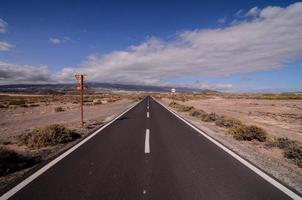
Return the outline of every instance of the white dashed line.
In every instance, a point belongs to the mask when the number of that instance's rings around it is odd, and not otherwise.
[[[147,118],[151,117],[150,116],[148,111],[147,114]]]
[[[145,152],[146,154],[150,153],[150,146],[149,142],[150,130],[148,129],[146,129],[145,144]]]

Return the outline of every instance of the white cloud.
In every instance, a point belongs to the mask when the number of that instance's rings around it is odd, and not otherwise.
[[[220,24],[222,24],[226,22],[227,17],[222,17],[224,18],[220,18],[216,21]]]
[[[253,7],[253,8],[249,10],[246,14],[246,16],[257,17],[259,14],[261,10],[257,7]]]
[[[7,24],[7,22],[6,22],[2,19],[0,17],[0,33],[2,33],[6,32]]]
[[[170,41],[163,41],[157,38],[152,37],[143,43],[136,46],[132,46],[124,51],[117,51],[104,55],[91,55],[80,66],[65,68],[62,72],[58,73],[59,77],[65,80],[72,79],[75,73],[86,73],[91,81],[157,85],[166,85],[172,83],[172,80],[180,80],[186,77],[225,76],[237,73],[245,73],[279,68],[283,66],[287,63],[302,58],[302,3],[295,3],[285,8],[273,7],[269,7],[257,10],[258,16],[255,11],[249,11],[249,19],[244,18],[238,24],[223,28],[201,30],[187,31],[178,34],[174,40]],[[243,11],[239,11],[241,16]],[[248,14],[244,12],[244,17]]]
[[[0,41],[0,51],[7,51],[12,50],[10,49],[14,47],[14,45],[13,45],[3,41]]]
[[[50,39],[49,37],[49,42],[53,44],[60,44],[62,42],[61,39],[52,37]]]
[[[69,37],[64,37],[60,38],[56,37],[52,37],[47,40],[51,43],[56,45],[59,44],[67,42],[75,42]]]
[[[233,86],[231,85],[233,84],[221,84],[217,83],[215,84],[211,84],[201,81],[196,81],[195,83],[185,84],[174,84],[173,86],[180,87],[184,87],[193,88],[202,89],[215,90],[224,91],[231,90]],[[169,84],[170,85],[172,86],[173,85]]]
[[[0,62],[0,84],[9,84],[30,83],[47,83],[52,82],[52,76],[47,67],[48,66],[43,66],[37,67],[26,65],[19,65],[8,63],[1,61]]]
[[[242,74],[257,71],[270,70],[286,66],[286,64],[302,58],[302,14],[302,3],[295,3],[285,8],[275,7],[257,8],[253,8],[247,12],[240,11],[237,15],[244,16],[235,24],[224,28],[206,29],[180,32],[173,40],[164,41],[158,38],[151,37],[139,45],[131,46],[127,49],[123,51],[116,51],[103,55],[94,54],[89,56],[83,63],[75,67],[73,66],[67,67],[58,72],[54,76],[50,76],[49,72],[46,68],[27,66],[22,66],[3,63],[0,66],[0,74],[3,82],[12,80],[17,81],[31,81],[35,80],[46,81],[58,80],[62,82],[74,81],[74,74],[79,73],[88,74],[88,81],[115,83],[150,85],[162,85],[167,86],[172,85],[189,86],[208,89],[212,88],[223,89],[229,89],[233,86],[230,84],[209,84],[202,82],[198,82],[190,84],[181,84],[181,80],[193,80],[197,79],[202,80],[202,77],[214,76],[219,77],[240,73]],[[52,38],[54,43],[59,43],[67,38]],[[24,69],[26,72],[24,76],[22,72]]]

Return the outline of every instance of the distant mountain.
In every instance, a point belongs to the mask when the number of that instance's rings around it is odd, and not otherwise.
[[[76,84],[16,84],[14,85],[0,85],[0,92],[32,92],[40,94],[58,94],[63,93],[67,91],[71,91],[75,90]],[[86,84],[89,90],[111,90],[115,91],[116,90],[135,91],[158,92],[169,92],[171,91],[171,87],[163,86],[156,86],[134,85],[122,84],[102,83],[91,82]],[[215,91],[198,89],[194,88],[180,87],[176,87],[176,91],[179,92],[203,92],[212,93],[217,91]]]

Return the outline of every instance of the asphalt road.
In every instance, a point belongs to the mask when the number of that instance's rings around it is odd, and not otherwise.
[[[146,98],[132,109],[52,167],[15,194],[11,199],[45,200],[52,199],[68,200],[79,199],[105,199],[125,199],[134,200],[138,199],[169,200],[184,199],[188,200],[203,199],[209,200],[214,199],[220,200],[249,199],[278,200],[290,198],[282,192],[225,152],[150,98]]]

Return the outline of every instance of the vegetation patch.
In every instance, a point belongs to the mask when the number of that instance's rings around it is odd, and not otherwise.
[[[273,138],[272,140],[268,141],[266,145],[270,147],[277,147],[285,151],[283,152],[284,156],[285,157],[293,161],[300,167],[302,167],[302,144],[299,142],[295,140],[291,140],[288,138]]]
[[[194,109],[192,110],[191,110],[190,114],[191,116],[203,119],[204,118],[209,114],[205,112],[206,111]]]
[[[235,139],[240,140],[248,140],[246,141],[256,140],[262,142],[266,141],[267,137],[267,134],[265,130],[261,128],[254,125],[247,126],[245,125],[238,125],[229,129],[228,133],[232,135]]]
[[[56,112],[64,112],[66,110],[62,107],[55,107],[54,110]]]
[[[205,115],[202,119],[203,121],[208,122],[212,122],[216,121],[219,117],[217,114],[212,112],[212,113]]]
[[[298,143],[295,143],[284,150],[284,156],[289,159],[294,161],[299,167],[302,167],[302,145]]]
[[[16,152],[3,147],[0,147],[0,176],[4,176],[11,173],[24,169],[31,167],[41,161],[41,157],[37,157],[27,156],[16,153]]]
[[[220,116],[222,117],[218,117],[215,122],[215,125],[222,127],[230,128],[236,126],[242,125],[242,122],[240,120],[233,118],[225,116]]]
[[[24,100],[11,100],[11,102],[10,100],[8,104],[11,105],[15,105],[22,106],[26,105],[26,101]]]
[[[188,106],[176,103],[177,102],[173,102],[169,104],[169,106],[174,108],[178,110],[177,111],[183,112],[187,112],[192,110],[195,108],[192,106]]]
[[[62,125],[56,124],[52,124],[54,125],[49,125],[44,127],[36,128],[32,130],[28,133],[21,137],[21,142],[26,145],[33,148],[37,148],[49,146],[53,146],[62,143],[67,143],[75,140],[81,137],[81,135],[72,130],[68,129]]]

